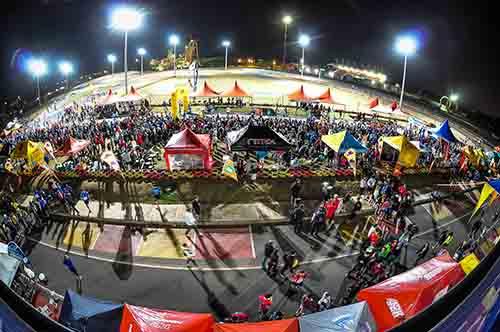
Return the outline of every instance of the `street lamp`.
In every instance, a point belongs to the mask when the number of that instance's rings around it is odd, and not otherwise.
[[[291,16],[289,15],[285,15],[282,19],[282,21],[284,25],[284,33],[283,52],[283,56],[282,63],[284,67],[286,64],[286,59],[287,53],[286,55],[287,47],[286,49],[287,43],[287,37],[288,29],[288,25],[292,23],[293,20]]]
[[[124,62],[125,84],[125,93],[128,94],[128,80],[127,73],[128,75],[127,60],[127,46],[128,32],[138,29],[141,25],[143,16],[140,12],[133,8],[127,7],[123,7],[115,10],[112,15],[111,20],[111,26],[116,29],[124,32]]]
[[[32,75],[36,78],[37,88],[37,94],[40,106],[42,104],[40,88],[40,77],[46,74],[47,72],[47,65],[43,60],[39,59],[30,59],[28,63],[28,68]]]
[[[301,64],[302,62],[301,71],[301,76],[303,77],[305,65],[305,48],[309,45],[310,41],[310,37],[307,35],[302,34],[302,35],[299,36],[298,44],[302,47],[302,53]]]
[[[64,62],[59,63],[59,69],[60,71],[63,75],[65,77],[67,86],[66,89],[69,89],[69,75],[73,72],[73,68],[72,64],[66,61],[62,61]]]
[[[174,34],[169,37],[169,42],[174,48],[174,77],[176,77],[176,47],[179,42],[179,38],[178,36]]]
[[[137,52],[140,57],[141,65],[141,76],[143,76],[143,61],[144,55],[148,54],[147,53],[146,49],[144,48],[139,48]]]
[[[225,70],[227,70],[228,64],[228,48],[229,48],[231,44],[230,41],[226,40],[225,40],[222,42],[222,46],[225,47]]]
[[[406,76],[407,60],[408,56],[415,54],[417,47],[417,42],[415,38],[411,36],[402,36],[397,39],[395,47],[398,53],[404,55],[404,63],[403,76],[401,88],[400,102],[399,105],[401,111],[402,109],[405,84]]]
[[[107,57],[108,62],[112,63],[111,64],[112,74],[112,78],[114,74],[114,63],[116,62],[117,58],[114,54],[109,54]]]

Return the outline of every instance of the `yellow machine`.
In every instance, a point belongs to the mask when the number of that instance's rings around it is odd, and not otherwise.
[[[176,58],[176,65],[178,69],[187,69],[193,61],[199,61],[199,52],[198,41],[193,39],[189,39],[185,46],[184,54],[178,54]],[[153,70],[160,71],[168,70],[173,68],[174,62],[174,56],[173,51],[169,49],[166,57],[162,59],[152,59],[150,63]]]
[[[185,113],[188,112],[189,108],[189,89],[186,87],[182,87],[178,88],[172,93],[171,98],[171,114],[173,119],[175,120],[179,119],[179,103],[182,99],[183,108]]]

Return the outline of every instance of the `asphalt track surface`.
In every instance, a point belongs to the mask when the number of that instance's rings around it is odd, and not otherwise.
[[[344,243],[321,234],[322,241],[315,240],[308,236],[303,236],[308,241],[300,241],[289,226],[266,226],[252,232],[257,257],[253,262],[253,267],[240,269],[238,261],[224,262],[220,261],[214,262],[212,267],[224,267],[224,270],[189,269],[183,266],[173,269],[164,268],[160,265],[148,265],[136,266],[133,261],[126,264],[111,261],[89,258],[79,254],[70,254],[77,268],[84,278],[83,288],[84,294],[98,298],[157,308],[194,312],[213,312],[220,320],[236,310],[249,313],[254,320],[257,316],[257,296],[269,292],[273,292],[273,310],[279,310],[287,314],[293,314],[297,308],[301,293],[290,293],[285,283],[269,278],[265,272],[258,268],[263,254],[263,244],[272,238],[285,250],[293,248],[301,255],[308,256],[307,262],[300,267],[311,273],[311,277],[305,281],[304,291],[320,296],[326,289],[334,296],[342,292],[344,275],[351,267],[357,255],[356,249],[347,248]],[[432,211],[432,204],[418,206],[410,219],[418,224],[420,229],[419,234],[410,244],[407,251],[402,253],[402,263],[413,267],[415,250],[427,241],[434,242],[441,229],[449,229],[455,232],[456,240],[451,248],[452,253],[458,242],[467,236],[471,204],[463,201],[446,200],[444,205],[453,206],[455,213],[441,215],[434,213],[436,219],[427,211]],[[41,244],[36,244],[29,255],[36,269],[45,272],[49,278],[49,288],[63,295],[67,288],[75,289],[75,278],[62,264],[64,252]],[[321,246],[319,250],[310,246],[310,241],[317,241]]]

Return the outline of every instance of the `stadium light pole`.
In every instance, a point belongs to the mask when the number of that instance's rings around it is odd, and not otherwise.
[[[111,23],[112,27],[120,31],[124,31],[124,62],[125,84],[125,94],[129,93],[128,92],[128,79],[127,54],[127,50],[128,32],[138,29],[142,23],[142,14],[134,8],[128,7],[123,7],[115,10],[112,15],[111,19]]]
[[[116,62],[117,58],[114,54],[109,54],[107,57],[108,62],[112,63],[111,64],[112,78],[114,74],[114,63]]]
[[[302,78],[304,74],[305,62],[305,48],[309,45],[310,41],[310,37],[306,35],[302,34],[304,35],[300,35],[299,38],[298,42],[299,44],[302,48],[302,56],[301,60],[302,64],[301,69],[301,76]]]
[[[284,67],[286,65],[287,49],[287,39],[288,29],[288,25],[291,24],[293,20],[291,16],[289,15],[285,15],[282,19],[282,21],[284,25],[284,35],[283,50],[283,54],[282,63]]]
[[[169,42],[174,48],[174,77],[176,77],[176,49],[177,45],[179,42],[179,38],[178,36],[174,34],[169,37]]]
[[[59,70],[63,75],[65,77],[66,83],[66,90],[70,89],[69,88],[69,76],[73,71],[73,67],[71,63],[66,61],[62,61],[64,62],[59,63]]]
[[[143,76],[143,60],[144,56],[148,53],[147,52],[145,48],[139,48],[138,51],[138,55],[140,56],[141,66],[141,76]]]
[[[228,48],[229,48],[231,44],[230,41],[226,40],[225,39],[222,43],[222,46],[225,47],[225,70],[227,70],[228,66]]]
[[[46,74],[47,72],[47,63],[40,59],[30,59],[28,63],[28,68],[29,70],[36,80],[37,90],[37,94],[39,102],[39,105],[42,105],[40,86],[40,77]]]
[[[400,101],[399,105],[401,111],[402,110],[405,85],[406,77],[407,65],[407,61],[408,57],[416,53],[417,47],[417,42],[415,38],[411,36],[403,36],[396,39],[396,51],[400,54],[404,56],[404,62],[403,75],[401,89]]]

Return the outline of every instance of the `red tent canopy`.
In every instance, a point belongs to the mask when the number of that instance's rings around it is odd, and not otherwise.
[[[77,153],[81,151],[85,148],[90,144],[90,142],[86,140],[79,140],[74,138],[70,136],[65,142],[62,148],[55,153],[56,156],[69,156]]]
[[[167,310],[152,309],[125,304],[120,328],[120,332],[162,332],[166,331],[171,332],[212,332],[213,328],[214,320],[211,314],[202,314],[178,312]]]
[[[139,101],[144,99],[144,97],[139,94],[133,86],[132,86],[129,93],[125,96],[120,99],[120,101],[125,102],[135,101]]]
[[[304,93],[304,88],[302,84],[301,87],[296,91],[288,95],[288,99],[291,101],[309,101],[312,99]]]
[[[360,291],[357,296],[358,301],[367,301],[375,319],[379,331],[385,331],[412,317],[442,296],[452,287],[463,279],[464,273],[460,265],[453,260],[447,252],[430,260],[406,272],[388,279],[378,284]]]
[[[369,108],[372,109],[378,106],[379,104],[379,99],[377,98],[375,98],[371,100],[369,104]]]
[[[298,320],[295,318],[291,319],[288,319],[272,321],[266,321],[255,323],[248,323],[226,324],[216,324],[214,327],[214,332],[299,332],[299,327]]]
[[[239,86],[237,81],[235,81],[233,88],[221,94],[221,96],[226,97],[252,97],[242,89]]]
[[[322,103],[332,104],[336,104],[343,105],[335,101],[332,97],[330,88],[328,88],[325,92],[316,98],[315,99]]]
[[[173,135],[165,146],[164,156],[166,161],[167,170],[171,170],[176,168],[176,166],[171,164],[172,159],[175,159],[174,155],[198,155],[202,160],[202,169],[210,170],[212,166],[211,143],[210,136],[206,134],[196,134],[186,127],[185,129]]]
[[[98,102],[98,104],[103,105],[107,105],[116,103],[120,101],[120,99],[117,95],[113,94],[112,90],[110,88],[106,96],[102,97]]]
[[[202,90],[198,92],[195,96],[196,97],[215,97],[219,96],[219,93],[214,90],[208,85],[206,81],[205,80]]]

